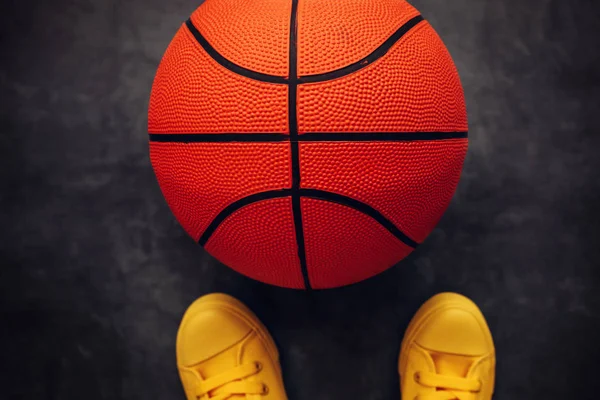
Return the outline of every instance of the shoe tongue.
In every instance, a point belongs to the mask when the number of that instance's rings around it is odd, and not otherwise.
[[[475,360],[475,357],[464,356],[460,355],[453,355],[441,353],[433,353],[431,356],[438,374],[448,376],[466,378]],[[460,393],[461,399],[468,400],[472,400],[476,399],[476,395],[473,393],[459,392],[453,392],[457,394]]]
[[[238,359],[238,351],[234,351],[234,349],[231,349],[208,360],[201,365],[197,369],[201,376],[205,379],[219,375],[236,367],[239,366]],[[229,397],[228,400],[246,400],[246,395],[236,394]],[[210,392],[211,397],[227,392],[221,387]]]
[[[439,353],[437,354],[432,354],[432,358],[438,374],[459,377],[466,377],[474,360],[472,357]]]

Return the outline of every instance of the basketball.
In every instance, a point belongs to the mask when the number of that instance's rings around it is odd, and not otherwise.
[[[417,10],[403,0],[206,0],[179,29],[162,59],[153,84],[149,108],[150,159],[167,204],[187,233],[218,260],[246,276],[269,284],[298,289],[334,288],[358,282],[384,271],[410,254],[430,234],[449,204],[458,184],[468,145],[467,116],[462,86],[454,63],[441,39]]]

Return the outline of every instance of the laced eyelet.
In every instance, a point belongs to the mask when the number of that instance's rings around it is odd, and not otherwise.
[[[475,392],[476,393],[480,393],[483,387],[483,383],[482,379],[478,379],[479,385],[478,391],[477,389]]]
[[[267,395],[269,393],[269,389],[267,385],[263,383],[262,388],[261,396],[262,395]]]
[[[259,372],[263,369],[263,366],[261,362],[257,361],[253,364],[255,364],[256,371]]]
[[[416,383],[420,383],[420,374],[419,372],[415,372],[414,375],[414,380]]]

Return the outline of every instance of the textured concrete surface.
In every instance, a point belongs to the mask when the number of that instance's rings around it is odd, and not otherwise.
[[[202,294],[221,290],[243,299],[262,317],[280,345],[290,400],[359,399],[380,400],[399,399],[396,359],[403,330],[420,304],[434,293],[452,289],[474,298],[488,318],[499,350],[496,400],[597,398],[600,314],[600,215],[599,137],[600,48],[597,41],[600,17],[593,0],[413,1],[446,41],[463,78],[470,117],[471,145],[458,193],[438,228],[412,257],[388,272],[363,284],[325,292],[303,293],[270,287],[248,280],[216,262],[183,233],[161,196],[147,157],[146,110],[153,75],[162,54],[178,27],[198,4],[187,0],[135,0],[121,1],[59,0],[51,2],[6,0],[1,3],[0,136],[0,222],[1,398],[12,399],[183,399],[174,364],[174,342],[179,320],[186,306]]]

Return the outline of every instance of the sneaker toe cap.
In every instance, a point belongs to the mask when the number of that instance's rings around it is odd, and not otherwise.
[[[179,366],[191,366],[206,360],[230,348],[238,343],[252,331],[252,327],[232,309],[222,304],[206,302],[195,304],[187,311],[178,333],[177,344],[177,355]]]
[[[423,323],[422,327],[414,340],[421,346],[432,351],[454,354],[473,356],[480,356],[493,351],[493,346],[490,332],[482,315],[471,310],[455,307],[448,307],[437,311]]]

